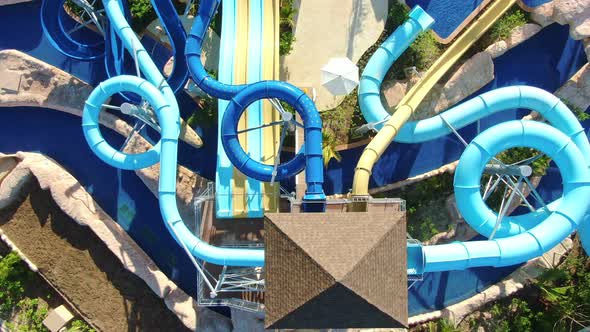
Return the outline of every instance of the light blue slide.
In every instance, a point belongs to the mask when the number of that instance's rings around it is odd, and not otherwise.
[[[264,266],[264,250],[253,249],[220,248],[209,245],[193,235],[181,219],[176,202],[176,178],[178,138],[180,130],[179,108],[171,88],[164,80],[159,91],[157,87],[164,78],[141,44],[126,20],[119,0],[103,0],[107,15],[128,51],[132,52],[135,44],[141,70],[147,80],[132,76],[117,76],[102,83],[92,92],[85,105],[82,123],[85,137],[92,150],[104,161],[112,166],[125,169],[139,169],[160,162],[160,174],[158,191],[160,208],[165,223],[177,242],[195,257],[214,264],[237,266]],[[102,105],[108,97],[119,92],[132,92],[140,95],[147,100],[154,109],[161,128],[161,139],[156,147],[146,153],[131,155],[119,152],[110,146],[103,138],[99,128],[98,117]]]
[[[406,124],[397,136],[396,141],[405,142],[422,142],[449,134],[450,130],[447,123],[458,129],[496,112],[518,108],[524,108],[539,112],[552,126],[534,121],[511,121],[494,126],[476,137],[463,153],[456,170],[454,183],[457,207],[467,222],[482,235],[489,237],[493,231],[498,215],[486,205],[480,193],[480,179],[486,165],[493,156],[509,148],[520,146],[531,147],[543,152],[553,159],[560,169],[564,184],[563,197],[534,212],[514,217],[504,217],[495,235],[496,239],[488,241],[479,241],[424,247],[424,262],[409,262],[408,266],[419,271],[422,263],[425,272],[459,269],[478,266],[505,266],[520,263],[541,255],[567,237],[581,225],[580,233],[587,251],[588,227],[586,219],[588,214],[590,194],[590,145],[583,128],[570,110],[555,96],[541,89],[525,86],[513,86],[494,90],[472,99],[432,118]]]
[[[222,5],[223,10],[222,21],[222,33],[220,41],[219,63],[218,78],[219,82],[229,85],[233,84],[234,60],[236,40],[236,0],[223,0]],[[216,216],[220,218],[229,218],[233,217],[233,196],[232,192],[233,166],[221,143],[221,131],[218,129],[217,146],[217,163],[215,180],[216,200]],[[223,116],[229,102],[226,99],[218,98],[218,123],[222,122]]]
[[[457,206],[465,220],[478,232],[488,238],[493,234],[498,214],[491,210],[484,201],[480,192],[481,177],[488,162],[497,154],[511,147],[526,146],[542,151],[552,158],[560,168],[564,183],[563,197],[534,212],[513,217],[509,216],[503,218],[493,240],[455,243],[423,247],[413,244],[408,245],[408,274],[421,274],[426,272],[454,270],[480,266],[505,266],[520,263],[541,255],[568,236],[580,226],[579,231],[585,250],[590,250],[590,221],[587,221],[590,195],[590,145],[582,127],[573,114],[558,98],[543,90],[525,86],[515,86],[499,89],[483,94],[434,117],[425,120],[408,122],[400,130],[394,141],[408,143],[424,142],[452,133],[450,126],[458,129],[496,112],[518,108],[525,108],[539,112],[554,127],[534,121],[511,121],[493,127],[476,137],[463,153],[456,170],[454,183]],[[380,98],[380,90],[383,78],[393,63],[420,33],[430,27],[432,20],[419,6],[411,11],[409,19],[402,25],[384,42],[370,59],[362,75],[359,90],[359,104],[366,121],[374,128],[381,128],[382,122],[390,117]]]
[[[399,57],[421,33],[427,31],[435,21],[419,6],[415,6],[409,13],[409,19],[396,29],[379,47],[371,57],[362,73],[359,86],[358,95],[359,105],[362,113],[367,123],[379,123],[391,116],[383,106],[380,95],[382,82],[389,69]]]

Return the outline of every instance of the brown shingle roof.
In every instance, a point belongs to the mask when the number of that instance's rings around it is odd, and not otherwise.
[[[402,327],[407,325],[406,231],[404,212],[371,212],[367,213],[346,213],[270,214],[265,217],[266,247],[266,328],[361,328]]]

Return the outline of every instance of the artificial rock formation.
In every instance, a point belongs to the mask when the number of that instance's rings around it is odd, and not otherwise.
[[[562,25],[569,25],[570,29],[570,34],[574,39],[579,40],[590,36],[590,0],[554,0],[540,6],[533,8],[529,8],[523,5],[521,6],[531,13],[531,18],[543,27],[556,22]]]
[[[542,28],[541,26],[533,23],[529,23],[524,25],[517,27],[512,30],[511,35],[507,39],[498,41],[491,45],[486,48],[485,52],[489,53],[492,58],[496,58],[502,55],[512,48],[513,48],[538,33]]]
[[[87,226],[100,238],[126,269],[143,279],[153,292],[163,300],[168,308],[175,313],[187,327],[194,329],[199,326],[198,331],[230,331],[222,327],[231,326],[231,321],[205,308],[198,308],[196,301],[188,295],[160,271],[156,265],[116,222],[106,214],[74,177],[53,161],[40,154],[19,152],[15,155],[8,156],[0,154],[0,164],[13,164],[6,159],[16,159],[17,163],[4,178],[0,183],[0,209],[7,206],[18,199],[24,185],[34,176],[39,182],[42,189],[49,190],[53,199],[66,214],[80,225]]]
[[[575,74],[561,87],[554,94],[570,105],[576,107],[582,111],[586,111],[590,105],[590,64],[586,64]]]

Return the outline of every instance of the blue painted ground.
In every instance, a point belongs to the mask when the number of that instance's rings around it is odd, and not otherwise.
[[[157,200],[133,171],[118,170],[106,164],[97,158],[88,147],[81,130],[79,117],[53,110],[24,108],[2,108],[0,112],[0,151],[7,153],[21,151],[40,152],[54,159],[76,178],[90,192],[101,208],[120,224],[154,261],[163,272],[190,294],[196,295],[196,272],[187,256],[170,235],[162,221]],[[108,142],[114,146],[121,146],[125,138],[110,130],[103,128],[103,134]]]
[[[428,14],[434,18],[435,22],[432,29],[437,35],[444,39],[449,37],[465,20],[473,11],[479,7],[483,0],[406,0],[407,5],[411,7],[419,5],[426,10]],[[531,7],[534,7],[552,1],[550,0],[522,0],[525,4]]]

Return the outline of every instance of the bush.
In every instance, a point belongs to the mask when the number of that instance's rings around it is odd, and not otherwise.
[[[26,298],[18,302],[17,308],[18,314],[14,320],[7,324],[10,330],[16,332],[46,332],[47,330],[42,323],[48,313],[48,308],[46,302],[40,302],[39,299],[35,299]]]
[[[72,322],[70,328],[67,329],[66,332],[96,332],[95,330],[90,327],[89,327],[87,323],[81,320],[77,319]]]
[[[494,42],[499,40],[508,38],[514,28],[521,26],[527,23],[527,14],[521,9],[517,6],[513,6],[510,10],[503,15],[490,29],[489,34],[489,38]]]
[[[280,37],[279,52],[281,56],[290,54],[293,48],[293,43],[294,43],[296,39],[292,31],[283,31],[285,32],[281,32]]]
[[[32,274],[24,264],[16,253],[12,252],[0,260],[0,317],[7,318],[7,317],[17,305],[24,296],[24,285],[32,276]]]
[[[472,315],[468,321],[471,330],[476,330],[480,327],[490,331],[524,331],[577,331],[590,324],[590,306],[587,301],[590,297],[590,260],[581,247],[578,239],[574,238],[574,247],[562,264],[543,273],[534,283],[518,293],[511,299],[502,299]]]
[[[518,5],[515,5],[501,16],[479,40],[474,48],[474,52],[482,51],[490,45],[500,40],[508,38],[514,28],[524,25],[530,21],[529,14],[523,11]]]
[[[294,36],[293,29],[295,25],[295,21],[294,21],[297,11],[294,7],[294,0],[280,0],[280,8],[279,12],[280,16],[280,42],[279,53],[281,56],[290,54],[293,48],[293,43],[297,40]]]

